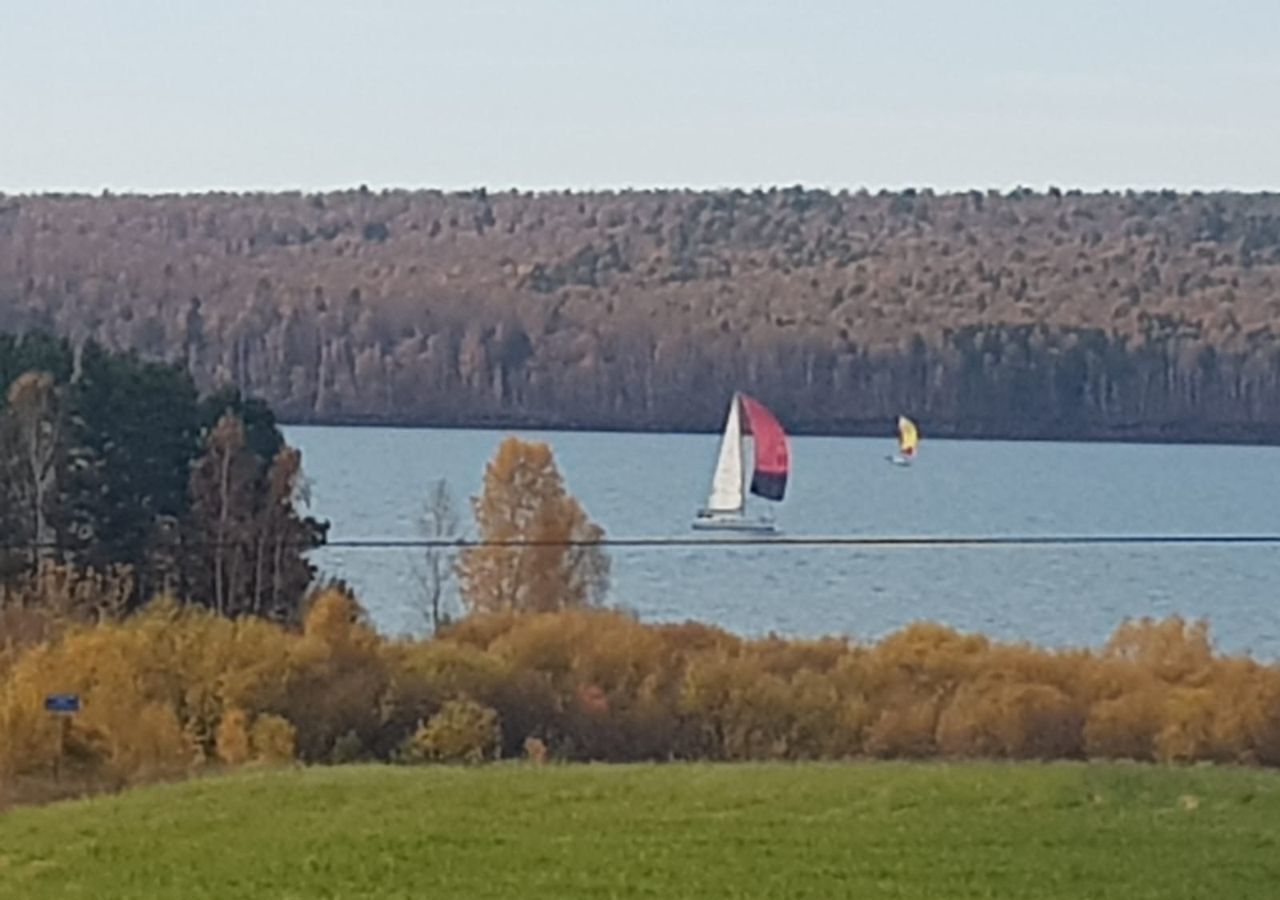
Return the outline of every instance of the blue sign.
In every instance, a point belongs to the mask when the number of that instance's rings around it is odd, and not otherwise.
[[[51,694],[46,696],[44,704],[46,711],[58,713],[74,713],[80,711],[80,697],[76,694]]]

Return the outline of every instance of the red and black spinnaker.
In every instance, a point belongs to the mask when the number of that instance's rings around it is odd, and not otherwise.
[[[750,485],[750,493],[774,501],[781,501],[785,494],[789,470],[789,451],[786,433],[776,418],[763,404],[746,394],[739,394],[745,419],[746,431],[752,435],[754,440],[754,469]]]

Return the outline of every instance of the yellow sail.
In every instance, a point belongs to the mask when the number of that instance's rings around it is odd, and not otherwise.
[[[913,457],[916,451],[919,439],[917,427],[913,421],[904,416],[899,416],[898,420],[899,440],[900,453],[905,457]]]

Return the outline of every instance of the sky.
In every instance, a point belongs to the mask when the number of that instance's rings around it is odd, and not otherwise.
[[[828,189],[1073,187],[1280,190],[1280,3],[1269,0],[995,2],[934,0],[865,3],[818,0],[418,0],[223,0],[197,3],[190,0],[0,0],[0,192],[84,191],[322,190],[366,184],[372,188],[597,189],[803,185]]]

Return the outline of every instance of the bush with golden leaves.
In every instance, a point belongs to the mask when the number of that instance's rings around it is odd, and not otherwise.
[[[256,718],[250,731],[250,744],[255,760],[268,764],[284,764],[294,760],[296,744],[296,728],[284,717],[272,714],[264,714]]]
[[[623,613],[579,608],[547,613],[477,615],[425,640],[385,639],[367,625],[353,596],[327,589],[313,597],[301,631],[256,619],[230,620],[162,599],[127,620],[71,624],[31,645],[11,650],[0,670],[0,781],[69,772],[106,786],[180,775],[204,765],[381,760],[472,762],[504,757],[581,760],[935,758],[1104,759],[1280,765],[1280,667],[1215,652],[1203,625],[1174,620],[1126,622],[1100,651],[1058,651],[994,641],[928,623],[913,624],[875,643],[740,638],[700,624],[646,625]],[[44,696],[57,692],[78,693],[84,709],[64,725],[43,709]]]
[[[497,759],[501,745],[501,731],[496,710],[468,699],[449,700],[441,710],[420,726],[404,743],[400,755],[401,761],[410,762],[478,763]]]

